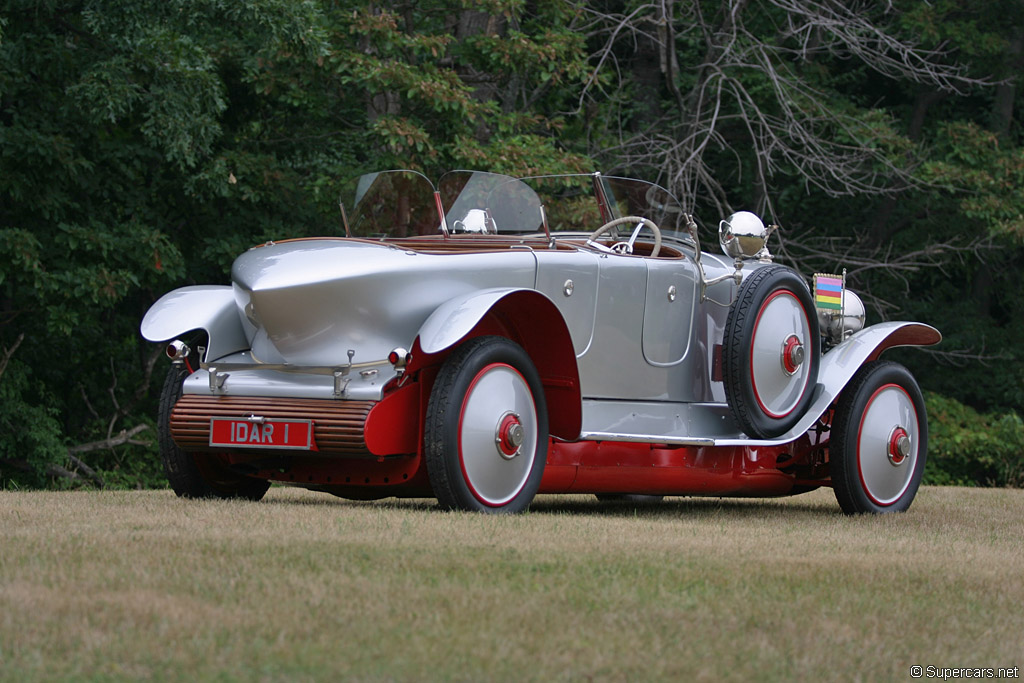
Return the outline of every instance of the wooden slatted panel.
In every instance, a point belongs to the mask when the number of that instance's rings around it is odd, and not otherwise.
[[[214,417],[239,418],[255,414],[267,418],[314,420],[314,438],[320,453],[325,455],[370,456],[364,437],[365,420],[375,401],[361,401],[250,397],[184,395],[175,406],[171,418],[171,437],[185,451],[209,450],[210,420]]]

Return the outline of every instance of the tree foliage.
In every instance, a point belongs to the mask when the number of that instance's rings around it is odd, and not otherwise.
[[[947,340],[937,352],[905,355],[925,386],[975,408],[1011,416],[1024,408],[1024,360],[1019,357],[1022,286],[1015,272],[1024,247],[1024,208],[1017,80],[1024,56],[1024,1],[1004,0],[979,5],[957,0],[834,3],[823,0],[601,0],[489,0],[482,2],[303,0],[0,0],[0,480],[12,485],[42,486],[53,479],[147,486],[160,479],[150,442],[155,389],[164,370],[159,352],[138,339],[138,321],[158,295],[181,284],[224,282],[233,258],[249,246],[269,239],[338,233],[336,198],[343,181],[363,172],[401,166],[435,176],[455,167],[519,174],[603,171],[637,175],[666,184],[709,226],[733,208],[756,209],[783,226],[776,254],[804,271],[848,269],[852,286],[865,295],[874,317],[921,319],[940,326]],[[992,427],[981,413],[964,413],[960,429],[980,433]]]

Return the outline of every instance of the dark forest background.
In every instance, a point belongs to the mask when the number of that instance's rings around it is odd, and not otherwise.
[[[471,168],[518,175],[591,171],[639,177],[666,185],[695,213],[710,244],[719,219],[734,209],[750,209],[783,226],[771,245],[779,260],[806,272],[848,269],[850,286],[865,296],[870,322],[907,318],[935,324],[946,338],[935,350],[896,351],[927,391],[933,443],[925,482],[1024,486],[1024,356],[1023,352],[1024,158],[1019,80],[1024,60],[1024,0],[845,2],[826,0],[664,0],[653,2],[538,0],[348,2],[325,0],[0,0],[0,486],[162,486],[153,425],[166,358],[138,336],[138,323],[153,300],[174,287],[192,283],[227,283],[232,258],[250,245],[272,239],[339,233],[336,195],[346,178],[382,168],[414,168],[436,178],[444,169]]]

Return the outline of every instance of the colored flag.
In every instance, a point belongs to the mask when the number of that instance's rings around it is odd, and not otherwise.
[[[815,303],[817,308],[827,310],[842,310],[842,293],[844,286],[843,276],[828,274],[815,274],[814,278],[815,292]]]

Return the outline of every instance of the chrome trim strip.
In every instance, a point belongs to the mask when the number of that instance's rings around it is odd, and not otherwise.
[[[714,439],[706,438],[661,435],[629,434],[605,432],[583,432],[580,437],[580,441],[608,441],[638,443],[646,443],[685,446],[712,446],[716,443]]]
[[[271,370],[290,373],[324,375],[332,376],[339,372],[344,372],[360,368],[368,368],[382,366],[390,366],[389,361],[385,360],[373,361],[335,366],[309,366],[285,364],[266,363],[202,362],[199,368],[209,371],[212,367],[219,375],[222,371],[235,370]]]

